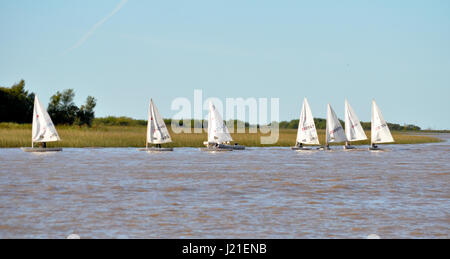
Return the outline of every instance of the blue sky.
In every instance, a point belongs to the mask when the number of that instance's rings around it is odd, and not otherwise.
[[[57,90],[75,88],[77,104],[81,104],[88,94],[98,98],[96,116],[121,115],[145,119],[150,96],[154,99],[164,117],[170,117],[176,113],[169,108],[175,97],[186,97],[192,100],[194,89],[203,89],[204,97],[276,97],[280,98],[280,119],[285,120],[298,119],[302,100],[307,96],[315,117],[326,117],[326,104],[330,102],[339,117],[343,118],[344,99],[348,98],[361,120],[370,121],[370,101],[374,97],[388,121],[398,123],[413,123],[425,128],[450,129],[450,10],[450,0],[413,1],[272,1],[258,0],[198,1],[94,0],[0,0],[0,85],[9,86],[23,78],[29,90],[37,93],[45,104]]]

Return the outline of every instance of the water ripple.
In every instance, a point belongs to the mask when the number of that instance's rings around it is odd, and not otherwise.
[[[374,232],[385,238],[450,238],[450,231],[450,172],[449,141],[443,143],[419,145],[388,145],[389,152],[346,152],[338,148],[332,152],[296,152],[286,148],[254,148],[244,151],[212,154],[189,148],[179,148],[172,152],[162,154],[139,152],[135,149],[66,149],[61,153],[33,154],[25,153],[18,149],[0,149],[0,238],[63,238],[75,232],[83,238],[363,238]],[[440,135],[448,140],[449,135]]]

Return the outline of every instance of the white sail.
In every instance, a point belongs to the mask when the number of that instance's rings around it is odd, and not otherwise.
[[[383,116],[380,110],[375,101],[374,99],[372,102],[372,109],[371,130],[371,142],[374,143],[387,143],[394,142],[394,140],[389,129],[387,124],[383,117]]]
[[[60,140],[59,136],[51,119],[48,113],[41,103],[36,95],[35,97],[33,114],[32,131],[32,142],[52,142]]]
[[[297,138],[297,142],[305,144],[311,144],[320,145],[316,129],[313,116],[308,102],[306,98],[305,97],[301,112],[298,129]]]
[[[154,104],[152,100],[150,102],[148,122],[147,131],[147,143],[155,144],[159,144],[168,143],[172,142],[171,138],[165,123],[159,112]]]
[[[358,141],[365,140],[368,138],[367,137],[358,118],[350,105],[346,99],[345,104],[345,130],[346,136],[348,141]]]
[[[212,102],[210,100],[209,104],[209,108],[208,129],[208,142],[211,143],[223,143],[227,142],[232,141],[232,139],[228,129],[221,116]]]
[[[327,112],[326,131],[326,143],[337,142],[335,143],[343,142],[347,141],[344,130],[340,122],[330,104],[328,104]]]

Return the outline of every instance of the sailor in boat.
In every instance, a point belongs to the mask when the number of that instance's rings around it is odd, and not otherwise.
[[[346,141],[345,144],[344,149],[350,149],[351,147],[349,141]]]
[[[377,149],[379,147],[374,143],[373,142],[372,147],[373,149]]]
[[[41,142],[40,144],[40,148],[46,148],[46,142]]]

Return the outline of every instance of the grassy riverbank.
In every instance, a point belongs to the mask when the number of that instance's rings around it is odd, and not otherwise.
[[[58,126],[57,129],[62,141],[47,144],[50,147],[140,147],[145,146],[146,126],[98,126],[90,128],[71,126]],[[26,147],[31,145],[31,125],[27,124],[23,125],[8,123],[0,123],[0,148]],[[280,129],[278,142],[272,145],[261,145],[260,140],[261,136],[267,136],[260,133],[252,134],[232,134],[233,139],[239,143],[248,146],[292,146],[295,142],[297,130],[293,129]],[[207,133],[190,134],[184,133],[180,134],[176,134],[170,131],[172,137],[173,143],[166,145],[174,147],[201,147],[203,142],[207,139]],[[414,132],[414,134],[408,134],[408,132],[396,132],[392,132],[396,144],[413,144],[437,142],[442,140],[431,136],[421,136],[419,132]],[[324,143],[325,134],[324,130],[318,130],[320,142]],[[371,141],[354,142],[355,145],[367,145]],[[370,137],[370,131],[366,133]]]

